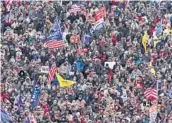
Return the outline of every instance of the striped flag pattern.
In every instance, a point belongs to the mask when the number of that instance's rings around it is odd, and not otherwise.
[[[59,67],[54,67],[50,68],[48,76],[48,80],[49,82],[53,81],[55,73],[57,72],[58,68]]]
[[[145,97],[148,99],[151,97],[153,97],[157,99],[157,90],[156,89],[148,88],[144,93]]]
[[[157,100],[158,99],[157,90],[157,81],[156,81],[153,88],[147,88],[145,92],[144,91],[144,95],[147,99],[152,100]]]
[[[47,40],[45,44],[49,49],[53,49],[63,47],[65,46],[65,42],[63,40],[62,31],[61,33],[60,23],[58,19],[59,18],[56,18],[54,23],[52,27],[50,35],[48,36],[46,40]]]
[[[76,5],[73,5],[70,10],[70,13],[76,13],[80,11],[81,11],[81,10],[80,6]]]
[[[53,49],[63,47],[65,46],[65,44],[63,40],[59,41],[55,40],[51,40],[51,41],[46,42],[46,44],[49,49]]]

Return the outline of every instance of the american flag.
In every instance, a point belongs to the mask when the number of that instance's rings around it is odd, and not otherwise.
[[[47,41],[46,44],[49,49],[53,49],[63,47],[65,46],[65,44],[63,40],[59,41],[55,40],[50,40],[52,41]]]
[[[158,99],[157,88],[157,81],[155,81],[153,88],[147,88],[145,92],[144,93],[145,98],[149,99],[150,100],[157,100]]]
[[[51,30],[52,30],[50,34],[47,38],[47,40],[45,44],[46,44],[49,49],[53,49],[63,47],[65,46],[65,44],[63,40],[62,31],[61,33],[60,25],[58,19],[55,19],[55,21],[53,25]]]
[[[58,68],[59,67],[54,66],[50,68],[48,76],[48,80],[49,82],[53,81],[55,73],[57,72]]]
[[[97,13],[96,13],[94,17],[95,21],[98,21],[104,18],[106,14],[106,10],[104,6],[102,7],[101,7]]]

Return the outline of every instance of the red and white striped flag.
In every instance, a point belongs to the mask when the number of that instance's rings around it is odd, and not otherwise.
[[[53,66],[55,67],[51,67],[49,71],[48,78],[49,83],[50,82],[53,81],[55,73],[57,72],[58,68],[59,67]]]
[[[155,81],[152,88],[147,88],[145,92],[144,91],[144,96],[148,99],[152,101],[155,100],[159,99],[158,98],[158,85],[157,81]]]
[[[158,98],[157,95],[157,90],[152,88],[150,88],[146,89],[146,91],[144,93],[144,95],[147,99],[154,100]]]
[[[144,92],[144,96],[148,99],[154,101],[152,100],[157,100],[158,98],[157,89],[153,88],[149,88],[145,90],[147,91]]]
[[[76,13],[80,11],[81,11],[81,7],[77,5],[72,5],[71,10],[70,8],[70,13]]]
[[[53,49],[63,47],[65,46],[65,44],[63,40],[59,41],[55,39],[54,40],[48,41],[47,40],[46,44],[49,49]],[[43,44],[43,46],[44,46],[44,45]]]

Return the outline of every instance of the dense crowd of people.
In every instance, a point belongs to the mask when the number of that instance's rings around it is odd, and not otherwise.
[[[1,42],[0,46],[1,54],[1,122],[6,123],[30,123],[29,120],[33,123],[127,123],[172,123],[172,34],[172,1],[166,1],[122,1],[66,1],[21,1],[1,1]],[[50,35],[51,29],[57,16],[59,20],[65,46],[54,49],[50,49],[45,45],[46,37]],[[42,66],[48,66],[49,70],[53,65],[58,68],[57,72],[66,79],[75,81],[77,83],[69,87],[60,87],[59,84],[48,80],[49,73],[42,72]],[[94,17],[101,7],[105,7],[104,26],[96,32],[91,32],[94,21]],[[144,92],[149,88],[153,87],[156,82],[157,86],[157,95],[158,99],[153,100],[145,98]],[[157,109],[157,114],[154,122],[151,120],[149,109],[156,101]],[[34,89],[40,95],[37,105],[32,104]],[[80,11],[76,12],[69,11],[74,4],[80,7]],[[72,42],[72,38],[78,37],[77,42]],[[24,72],[24,78],[19,74],[22,69]],[[147,40],[144,45],[143,39],[147,35]]]

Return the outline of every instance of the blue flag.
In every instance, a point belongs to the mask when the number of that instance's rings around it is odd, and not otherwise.
[[[56,19],[55,18],[54,23],[50,30],[50,32],[55,32],[59,30],[61,31],[60,24],[60,22],[57,16]]]
[[[58,30],[55,32],[49,33],[51,34],[47,37],[47,41],[55,39],[56,40],[63,40],[61,31],[59,30]]]
[[[50,34],[47,38],[46,36],[46,44],[49,49],[53,49],[63,47],[65,46],[65,42],[63,40],[63,36],[61,31],[60,22],[57,16],[56,18],[50,32]]]
[[[103,18],[101,19],[95,23],[95,24],[90,30],[90,31],[93,35],[93,33],[98,33],[100,30],[101,29],[104,27],[104,19]]]
[[[34,86],[36,87],[33,87],[32,91],[31,102],[32,107],[34,108],[38,105],[39,99],[41,95],[41,91],[39,87],[38,86]]]

